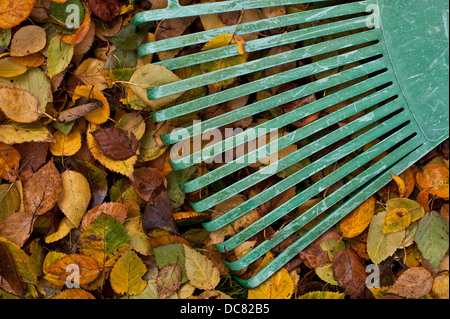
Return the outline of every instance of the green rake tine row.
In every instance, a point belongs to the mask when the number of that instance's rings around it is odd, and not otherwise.
[[[281,149],[310,136],[326,127],[330,126],[339,122],[378,103],[382,102],[395,95],[395,89],[390,86],[347,106],[335,112],[317,120],[305,127],[290,133],[277,140],[278,147]],[[303,118],[312,112],[310,109],[318,110],[322,110],[330,106],[328,102],[332,100],[339,103],[375,88],[381,83],[389,83],[388,74],[384,73],[383,74],[360,83],[351,88],[348,88],[311,103],[306,106],[280,116],[254,128],[256,130],[264,128],[279,127],[280,125],[277,120],[288,118],[292,119]],[[234,172],[258,161],[266,157],[273,148],[274,141],[266,146],[261,147],[214,170],[182,185],[184,193],[191,193],[211,184]],[[370,85],[375,82],[377,85]],[[235,138],[239,139],[238,134]],[[252,158],[251,162],[248,158]]]
[[[274,119],[253,128],[254,138],[264,135],[264,130],[280,129],[284,126],[323,110],[335,104],[331,98],[325,97],[319,101],[315,101],[301,108],[287,114],[282,115]],[[244,142],[248,142],[248,132],[238,133],[236,136],[226,138],[218,145],[207,146],[202,150],[179,159],[173,159],[171,162],[175,170],[179,170],[184,169],[202,160],[206,160],[226,151],[231,149],[238,145],[239,141]],[[373,89],[389,81],[379,82],[385,78],[382,77],[377,77],[377,81],[370,82],[378,84],[371,89]],[[277,106],[279,102],[274,102],[273,108]],[[202,132],[201,128],[195,132]],[[350,94],[356,90],[350,90]],[[172,137],[176,137],[175,133]],[[194,133],[194,136],[199,135]],[[333,97],[337,98],[339,95]],[[351,97],[357,96],[356,94]]]
[[[249,53],[302,41],[310,39],[359,29],[366,28],[367,21],[365,17],[358,17],[351,19],[317,26],[263,38],[246,42],[245,46],[245,50]],[[237,44],[192,54],[156,63],[155,64],[163,66],[171,70],[187,67],[203,63],[235,56],[239,56],[238,48]]]
[[[155,112],[153,114],[155,121],[164,121],[191,113],[215,105],[243,96],[289,82],[312,74],[319,71],[314,71],[314,67],[318,70],[323,70],[324,63],[334,63],[339,57],[332,57],[316,63],[310,64],[274,75],[244,84],[236,88],[231,88],[221,92],[177,105],[171,108]],[[346,54],[338,56],[342,59],[342,57],[351,58],[351,55],[358,53],[348,53],[348,57]],[[362,51],[366,53],[368,51]]]
[[[347,176],[352,171],[371,160],[382,153],[378,147],[372,151],[364,152],[330,174],[304,191],[298,194],[293,198],[261,218],[253,224],[225,242],[216,246],[221,252],[230,251],[258,233],[305,202]],[[378,131],[374,129],[358,141],[351,142],[324,157],[318,161],[305,167],[303,176],[311,176],[311,172],[317,172],[363,146],[371,137],[377,138],[391,130],[398,124],[398,118],[386,125]],[[414,125],[409,125],[393,135],[382,144],[385,151],[405,138],[405,134],[414,135]],[[289,224],[289,227],[295,227],[294,224]],[[405,114],[400,115],[405,120]]]
[[[177,134],[169,134],[161,136],[164,143],[169,144],[173,144],[189,138],[193,136],[193,132],[199,132],[196,134],[201,134],[209,131],[232,123],[238,120],[266,111],[275,107],[331,88],[340,84],[360,78],[381,70],[385,69],[385,65],[383,59],[379,59],[333,75],[283,93],[265,99],[227,113],[219,117],[213,118],[191,126],[184,128],[183,132],[189,135],[178,136]]]
[[[296,61],[317,55],[377,40],[380,35],[379,29],[373,29],[368,31],[345,37],[309,46],[248,62],[212,72],[190,78],[161,86],[156,88],[148,89],[148,95],[149,99],[156,99],[187,91],[201,86],[205,86],[217,82],[270,68],[278,65]]]
[[[372,112],[325,136],[318,140],[277,161],[242,179],[230,186],[208,197],[209,202],[205,200],[191,204],[196,211],[204,211],[214,206],[210,202],[217,204],[256,184],[265,179],[313,154],[343,138],[347,137],[354,133],[399,109],[400,107],[398,103],[389,103]],[[325,162],[316,162],[311,164],[291,175],[264,191],[258,194],[249,201],[234,209],[229,212],[217,222],[213,224],[215,229],[223,227],[226,224],[237,219],[246,213],[286,190],[326,167],[321,167]],[[362,135],[369,137],[377,133],[372,130]],[[334,158],[329,153],[325,158]],[[209,232],[211,230],[206,223],[205,227]],[[391,121],[386,123],[393,125],[396,122]],[[402,118],[396,117],[397,122]],[[345,146],[338,149],[345,150]],[[362,137],[357,137],[360,141]],[[346,147],[351,147],[351,145],[347,145]]]
[[[320,142],[325,143],[319,147],[312,145],[306,145],[294,155],[290,158],[285,159],[283,162],[276,164],[278,168],[277,171],[284,169],[295,163],[304,159],[309,155],[313,154],[334,143],[337,139],[335,133],[341,133],[337,136],[348,136],[348,133],[343,130],[341,130],[321,138]],[[350,105],[339,111],[343,115],[342,118],[350,113],[353,113],[355,109],[360,110],[374,106],[373,102],[377,100],[383,101],[384,99],[374,99],[380,95],[375,95],[366,100],[357,102],[357,103]],[[316,123],[312,123],[312,126],[302,128],[291,134],[293,136],[293,140],[302,139],[302,134],[310,135],[310,130],[313,130],[311,134],[320,130],[322,128],[317,128]],[[221,228],[228,218],[220,217],[204,225],[208,231],[213,231]],[[263,196],[257,195],[258,197],[252,199],[252,203],[248,211],[258,206],[257,198],[268,201],[267,194]],[[272,195],[276,195],[275,193],[281,192],[282,186],[284,184],[280,184]],[[391,96],[391,94],[386,94],[386,96]],[[262,173],[258,172],[256,174],[260,175]],[[286,165],[282,163],[286,161]],[[288,181],[283,183],[289,183]],[[244,206],[240,207],[244,209]],[[287,142],[289,142],[288,138]]]
[[[310,244],[362,203],[366,198],[374,193],[392,180],[391,174],[399,174],[413,163],[420,156],[428,150],[420,148],[420,138],[413,138],[388,155],[382,160],[371,167],[361,174],[363,181],[379,177],[362,189],[348,201],[320,222],[307,233],[291,245],[264,268],[247,281],[237,277],[234,278],[243,286],[249,288],[258,286],[271,276]],[[360,180],[356,178],[343,186],[340,190],[346,190],[348,194],[362,186]],[[304,214],[315,211],[314,207]],[[325,205],[324,210],[329,206]],[[391,166],[397,164],[394,168]]]
[[[176,42],[171,39],[162,40],[152,43],[144,44],[139,47],[139,55],[144,56],[150,54],[156,53],[207,42],[217,36],[223,34],[232,34],[236,31],[237,35],[241,35],[293,25],[298,25],[300,20],[302,23],[318,21],[318,20],[336,17],[365,12],[368,4],[367,2],[363,1],[330,8],[307,11],[258,21],[241,24],[236,30],[236,26],[231,26],[178,37]],[[165,13],[165,17],[158,19],[156,11],[152,11],[147,14],[147,19],[141,19],[138,13],[135,17],[135,24],[139,24],[139,21],[145,22],[176,18],[169,12]],[[304,3],[308,1],[297,1],[297,3]],[[195,17],[200,14],[194,14]]]

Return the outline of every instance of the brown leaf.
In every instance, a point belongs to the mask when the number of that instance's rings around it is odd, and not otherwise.
[[[15,244],[20,247],[22,247],[31,234],[35,220],[36,220],[33,215],[27,212],[17,212],[8,216],[3,222],[0,226],[0,236],[7,239]]]
[[[172,38],[177,37],[183,34],[186,29],[192,24],[196,17],[187,17],[172,19],[168,19],[163,21],[159,26],[158,31],[156,35],[156,40],[160,40]]]
[[[402,297],[412,299],[419,298],[426,295],[431,291],[433,284],[433,279],[431,274],[425,268],[421,267],[414,267],[409,269],[400,276],[392,288],[390,288],[388,292]]]
[[[81,223],[82,229],[86,229],[94,220],[102,214],[106,214],[111,216],[123,224],[127,215],[128,210],[128,206],[124,204],[113,202],[109,203],[104,203],[89,210],[84,216]]]
[[[6,281],[6,285],[1,279],[0,282],[0,287],[1,287],[8,291],[8,289],[4,286],[8,285],[12,293],[20,297],[23,297],[24,289],[21,282],[13,261],[4,243],[0,241],[0,277]]]
[[[25,211],[35,215],[42,215],[44,214],[54,207],[58,200],[62,189],[62,179],[52,160],[51,160],[30,178],[24,185],[24,203]]]
[[[15,181],[18,175],[18,172],[20,160],[20,155],[18,151],[13,147],[9,145],[0,142],[0,177],[11,182]]]
[[[334,257],[332,262],[334,275],[341,288],[345,289],[346,293],[350,295],[353,298],[358,298],[364,291],[366,286],[365,285],[366,277],[367,279],[366,269],[357,253],[351,249],[347,248],[338,252]]]
[[[170,199],[168,195],[167,191],[163,191],[151,201],[148,202],[145,208],[144,214],[142,222],[143,228],[147,235],[151,237],[158,237],[154,234],[162,235],[157,231],[163,231],[163,235],[167,235],[167,233],[175,235],[180,235],[173,218],[172,211],[172,207]]]
[[[87,0],[88,7],[92,12],[94,14],[98,17],[105,22],[110,22],[114,20],[120,13],[120,5],[119,0]]]
[[[21,160],[20,161],[20,167],[22,167],[21,173],[21,177],[24,176],[31,177],[32,174],[38,171],[39,168],[46,162],[46,158],[48,153],[49,143],[45,142],[28,142],[20,144],[14,144],[14,148],[20,153]],[[26,181],[29,178],[25,178]]]
[[[335,228],[331,228],[331,229],[321,236],[304,250],[299,253],[301,257],[309,268],[315,269],[326,264],[330,262],[327,251],[326,253],[320,246],[320,243],[330,240],[334,239],[339,240],[341,236],[340,235]]]
[[[148,201],[153,197],[158,195],[165,187],[166,181],[165,177],[161,171],[157,169],[148,167],[143,167],[135,170],[134,172],[130,177],[132,185],[141,198]]]
[[[176,263],[177,264],[172,264],[168,265],[161,269],[157,276],[156,281],[159,297],[160,299],[164,299],[174,294],[179,288],[181,284],[182,276],[182,271],[180,265]]]
[[[117,128],[100,128],[100,129],[92,133],[100,149],[104,155],[116,161],[123,161],[128,159],[135,155],[138,147],[138,143],[136,138],[133,133],[128,132]]]

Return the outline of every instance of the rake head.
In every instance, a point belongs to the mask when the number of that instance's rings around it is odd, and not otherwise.
[[[183,184],[185,193],[193,193],[203,189],[213,190],[207,197],[191,204],[195,211],[202,212],[216,208],[215,218],[203,226],[216,234],[218,250],[225,253],[252,239],[257,241],[255,248],[238,260],[227,263],[231,270],[238,271],[246,268],[270,251],[276,252],[276,258],[249,280],[236,279],[246,288],[256,287],[299,254],[305,248],[391,180],[391,174],[398,175],[448,137],[448,3],[425,0],[417,1],[411,8],[405,0],[332,1],[312,0],[233,0],[182,6],[175,0],[169,0],[168,8],[142,12],[135,17],[135,24],[166,19],[196,16],[212,16],[229,12],[240,12],[240,20],[231,25],[145,44],[138,49],[141,56],[165,51],[202,45],[221,35],[236,35],[245,40],[233,42],[231,36],[229,44],[206,50],[188,50],[177,57],[156,63],[173,71],[246,55],[245,62],[235,63],[148,90],[148,99],[153,100],[205,87],[209,93],[191,100],[185,99],[173,106],[153,112],[155,121],[160,122],[209,111],[213,115],[173,133],[162,136],[163,143],[179,145],[184,142],[230,128],[248,125],[245,119],[252,118],[252,128],[237,130],[180,158],[172,158],[173,170],[183,170],[199,163],[207,165],[209,172]],[[289,7],[288,14],[251,21],[245,18],[245,13],[268,7],[297,5],[307,3],[314,8],[306,11],[300,6]],[[238,98],[245,101],[240,107],[220,112],[210,111]],[[300,215],[297,208],[313,199],[313,205]],[[289,193],[288,199],[277,205],[279,198]],[[219,87],[213,85],[224,81],[231,84]],[[243,80],[236,86],[233,80],[238,77]]]

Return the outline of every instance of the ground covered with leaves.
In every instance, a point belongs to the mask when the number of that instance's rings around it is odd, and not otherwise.
[[[250,101],[248,96],[172,122],[155,124],[150,113],[167,105],[197,98],[237,84],[239,80],[233,79],[158,100],[148,100],[146,92],[147,88],[246,62],[245,41],[267,35],[254,33],[247,38],[223,34],[201,47],[185,48],[189,52],[212,49],[234,44],[239,44],[239,56],[173,72],[151,63],[186,54],[178,49],[138,58],[137,49],[140,44],[176,37],[191,32],[211,29],[314,8],[314,4],[272,8],[203,17],[182,18],[148,24],[135,33],[132,19],[137,12],[166,7],[167,1],[162,0],[42,0],[2,0],[0,4],[0,299],[36,298],[84,299],[88,298],[187,299],[247,299],[449,298],[449,145],[447,141],[399,176],[305,249],[293,260],[258,287],[248,290],[241,287],[232,277],[250,278],[275,257],[280,247],[276,247],[242,271],[233,274],[221,259],[232,261],[243,256],[255,246],[259,239],[252,239],[222,255],[214,246],[235,233],[235,229],[225,228],[209,234],[200,224],[230,210],[261,191],[261,184],[227,200],[205,213],[195,213],[189,205],[215,189],[203,189],[187,196],[183,192],[179,184],[206,173],[209,167],[200,164],[175,173],[169,163],[170,149],[162,143],[160,136],[183,124],[198,118],[207,119],[244,106]],[[274,209],[294,196],[294,187],[255,210],[257,219],[263,211]],[[313,95],[271,111],[283,114],[316,100]],[[297,208],[297,214],[305,212],[333,190],[328,190]],[[290,83],[274,91],[262,91],[257,99],[288,91],[300,84]],[[324,115],[318,112],[293,126],[302,128]],[[288,70],[296,65],[285,65],[265,70],[267,76]],[[270,56],[293,49],[283,45],[263,53]],[[247,128],[258,119],[249,117],[232,125]],[[235,228],[241,228],[255,220],[248,216],[247,220],[236,221]],[[277,231],[268,227],[261,236],[269,237]],[[298,233],[305,231],[320,220],[314,220]],[[189,0],[182,4],[197,3]]]

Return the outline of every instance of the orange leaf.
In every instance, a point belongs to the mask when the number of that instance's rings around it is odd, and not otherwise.
[[[0,28],[4,29],[8,29],[18,25],[28,17],[31,13],[37,0],[2,0],[0,3]]]
[[[10,145],[6,144],[0,142],[0,177],[11,182],[15,181],[18,175],[19,164],[20,160],[20,155],[18,151]]]
[[[106,214],[111,216],[123,224],[127,215],[128,210],[128,206],[124,204],[113,202],[109,203],[104,203],[89,210],[84,216],[81,224],[83,229],[85,229],[98,217],[102,214]]]
[[[77,31],[71,34],[58,35],[62,40],[63,41],[68,44],[77,44],[81,42],[85,37],[89,31],[90,27],[91,21],[90,11],[84,3],[83,5],[85,9],[85,15],[83,20],[80,26],[77,30]]]
[[[342,232],[344,237],[348,238],[352,238],[357,236],[363,232],[369,225],[374,215],[375,211],[375,197],[370,197],[370,198],[344,218],[340,223],[340,229]]]
[[[398,187],[400,197],[404,197],[406,193],[406,187],[405,183],[401,177],[393,175],[391,175],[393,179],[396,183]]]
[[[85,255],[77,254],[70,254],[58,260],[45,269],[47,273],[58,277],[58,279],[65,281],[69,275],[73,274],[73,270],[71,271],[67,271],[68,267],[69,266],[73,265],[79,268],[79,284],[83,285],[90,283],[95,280],[98,276],[100,272],[97,261],[93,258],[89,256]]]
[[[84,290],[79,288],[74,288],[76,289],[67,289],[63,291],[52,297],[50,298],[53,299],[95,299],[95,297],[90,293]],[[63,0],[66,1],[68,0]]]
[[[416,202],[420,204],[420,205],[425,211],[425,213],[429,213],[431,211],[430,206],[429,194],[426,190],[422,190],[418,195],[416,199]]]
[[[449,199],[449,169],[445,165],[437,163],[433,163],[425,166],[422,172],[418,172],[416,176],[416,180],[417,184],[422,190],[426,190],[431,195],[436,196],[440,198]]]

